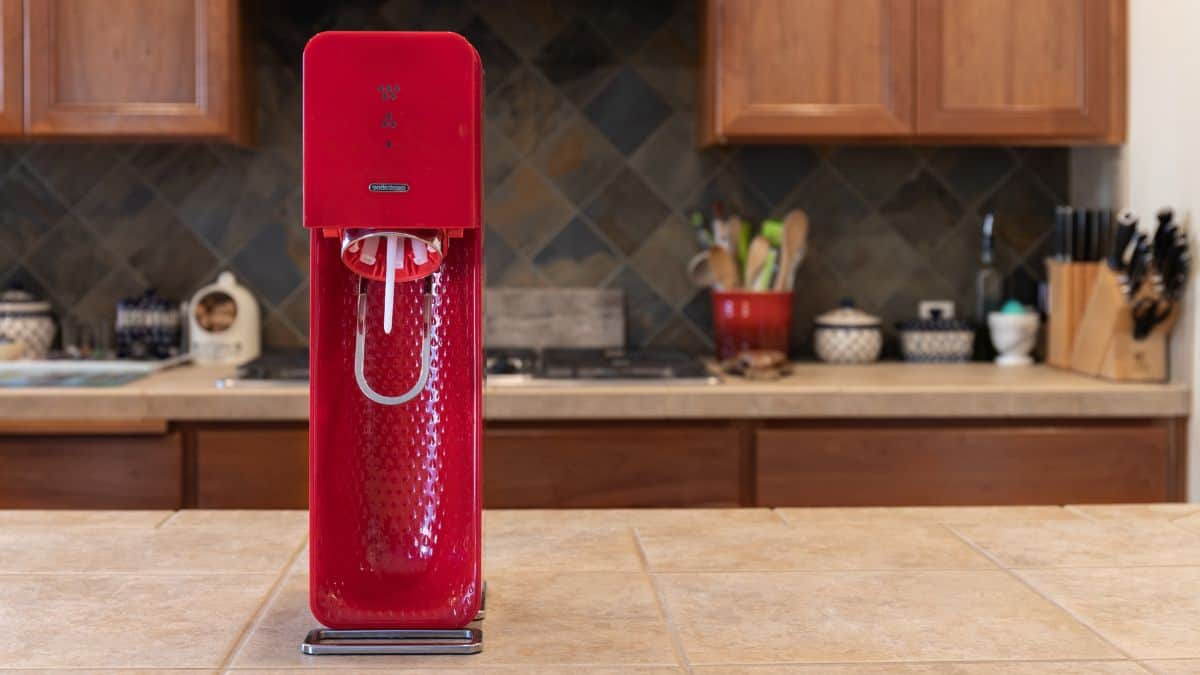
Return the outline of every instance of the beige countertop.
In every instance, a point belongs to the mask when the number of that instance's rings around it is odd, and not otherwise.
[[[297,649],[304,634],[317,625],[307,609],[306,513],[297,511],[70,512],[0,511],[0,639],[3,669],[194,669],[187,672],[296,672],[288,669],[432,670],[445,667],[477,671],[619,673],[907,673],[982,674],[1200,672],[1200,504],[1140,506],[765,510],[487,512],[484,521],[487,604],[482,654],[462,657],[309,657]]]
[[[621,384],[487,385],[485,396],[485,417],[490,420],[880,417],[1168,417],[1188,415],[1190,394],[1187,386],[1107,382],[1043,366],[1003,369],[987,364],[924,365],[885,363],[862,366],[839,366],[799,363],[791,376],[775,382],[748,382],[735,379],[712,385]],[[158,419],[171,420],[307,420],[308,390],[302,386],[218,389],[215,381],[232,373],[230,368],[183,366],[120,387],[99,389],[0,389],[0,420],[44,420],[67,419],[108,420]]]

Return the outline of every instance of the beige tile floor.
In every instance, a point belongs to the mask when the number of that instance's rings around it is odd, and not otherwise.
[[[495,512],[485,514],[485,569],[489,590],[484,653],[470,657],[305,657],[297,643],[315,623],[307,609],[306,520],[302,512],[0,512],[0,674],[42,672],[293,673],[334,669],[367,673],[450,670],[522,673],[824,673],[986,675],[1200,673],[1200,511],[1175,505],[1022,508]]]

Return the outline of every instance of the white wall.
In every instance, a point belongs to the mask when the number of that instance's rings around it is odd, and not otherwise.
[[[1200,44],[1196,39],[1196,27],[1200,25],[1200,0],[1130,0],[1129,53],[1128,140],[1123,148],[1079,148],[1072,152],[1072,197],[1076,204],[1134,208],[1146,223],[1153,223],[1153,213],[1163,205],[1173,206],[1180,220],[1190,226],[1194,253],[1196,249],[1195,229],[1200,226]],[[1196,359],[1200,315],[1195,308],[1197,294],[1192,289],[1184,299],[1184,311],[1172,337],[1172,381],[1200,384],[1200,359]],[[1191,410],[1192,429],[1189,435],[1189,498],[1200,502],[1200,398],[1193,392]],[[1199,265],[1200,255],[1193,255]]]

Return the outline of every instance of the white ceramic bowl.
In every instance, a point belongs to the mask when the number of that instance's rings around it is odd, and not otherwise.
[[[882,332],[879,326],[848,326],[844,327],[818,326],[814,331],[814,346],[816,354],[821,360],[830,363],[854,364],[875,362],[879,358],[883,343]]]

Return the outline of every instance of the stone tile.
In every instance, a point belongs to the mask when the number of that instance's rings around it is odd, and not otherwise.
[[[484,528],[507,528],[517,526],[544,528],[548,530],[557,528],[626,527],[682,528],[691,530],[712,526],[733,526],[745,524],[778,523],[780,519],[768,508],[694,508],[684,509],[632,508],[616,509],[504,510],[489,509],[484,511]]]
[[[517,666],[523,669],[544,665],[574,671],[577,665],[597,666],[676,665],[670,639],[648,579],[639,572],[488,573],[487,618],[484,623],[486,647],[481,654],[466,657],[388,656],[348,656],[332,659],[302,655],[295,640],[317,624],[309,612],[306,575],[297,574],[290,576],[241,650],[232,659],[233,668],[407,668]]]
[[[58,194],[70,204],[77,204],[115,164],[121,161],[123,147],[100,143],[78,143],[45,142],[32,145],[24,161]]]
[[[751,187],[729,166],[725,165],[716,172],[700,189],[698,193],[694,192],[688,204],[688,211],[698,211],[709,216],[715,204],[722,204],[728,216],[736,215],[755,223],[759,222],[771,212],[771,205],[764,200],[757,190]]]
[[[0,179],[0,202],[5,206],[0,211],[0,269],[6,268],[24,255],[63,218],[66,212],[61,202],[51,194],[36,176],[22,164]]]
[[[876,307],[880,305],[903,285],[912,269],[920,266],[924,262],[915,250],[881,218],[874,216],[852,224],[840,232],[826,253],[828,263],[844,281],[855,289],[856,299],[865,306]]]
[[[524,155],[533,153],[549,135],[569,118],[571,111],[566,99],[531,66],[521,66],[494,92],[489,95],[485,112],[487,119],[514,144],[518,151]]]
[[[307,535],[309,522],[307,510],[275,510],[271,509],[253,510],[227,509],[216,510],[208,509],[186,509],[174,513],[171,517],[162,524],[162,528],[170,530],[181,529],[211,529],[219,531],[237,530],[244,533],[259,531],[281,534],[286,533],[303,537]]]
[[[129,262],[162,297],[179,300],[188,299],[206,281],[212,278],[217,260],[196,236],[172,216],[157,223],[158,231],[129,258]]]
[[[530,57],[537,53],[570,19],[566,4],[553,0],[491,0],[479,4],[479,9],[484,19],[498,35],[522,55]]]
[[[248,164],[244,162],[231,162],[202,176],[198,176],[190,191],[179,198],[177,209],[180,219],[200,237],[218,250],[228,254],[232,253],[256,234],[266,218],[274,212],[272,207],[276,206],[257,196],[247,194]],[[231,222],[235,211],[240,209],[239,222],[236,226]],[[264,219],[256,221],[255,217]]]
[[[1032,147],[1019,149],[1018,154],[1024,166],[1031,170],[1051,191],[1053,196],[1057,202],[1064,203],[1070,201],[1070,150],[1066,148],[1044,147]]]
[[[563,124],[555,135],[544,142],[532,159],[535,165],[576,205],[582,205],[607,181],[621,169],[623,164],[619,155],[594,127],[579,115],[572,115],[570,121]]]
[[[115,266],[72,307],[71,314],[73,319],[85,324],[94,324],[101,321],[115,322],[115,304],[120,300],[138,295],[147,288],[146,280],[123,264]]]
[[[161,243],[167,231],[166,225],[177,219],[167,204],[157,197],[149,186],[128,167],[119,164],[111,167],[76,208],[76,214],[90,225],[107,248],[126,261],[155,242]]]
[[[929,167],[944,180],[958,199],[964,203],[970,205],[991,193],[1011,170],[1015,164],[1012,152],[1008,149],[997,147],[959,147],[949,146],[935,150],[929,160]]]
[[[999,571],[897,571],[889,572],[819,572],[659,574],[657,580],[689,662],[694,665],[787,662],[801,663],[974,660],[1074,660],[1120,658],[1121,654],[1006,573]],[[781,608],[786,608],[786,621],[779,620]]]
[[[995,569],[994,565],[940,524],[925,524],[795,524],[773,523],[662,532],[652,527],[638,528],[639,539],[651,572],[666,572],[845,570],[945,569]]]
[[[741,148],[733,157],[731,167],[735,174],[754,187],[764,197],[768,204],[776,204],[786,197],[799,182],[813,172],[819,164],[819,156],[806,146],[787,146],[753,145]]]
[[[1091,567],[1145,565],[1200,565],[1200,538],[1170,523],[1146,519],[1139,521],[1109,521],[1060,523],[1048,522],[1012,525],[1000,524],[955,525],[955,531],[1008,567]]]
[[[845,146],[837,149],[830,155],[830,162],[870,204],[881,204],[894,194],[901,184],[912,178],[918,164],[917,156],[909,146]]]
[[[637,174],[626,167],[594,197],[584,208],[584,213],[608,239],[626,254],[632,254],[639,249],[664,221],[670,211]],[[689,246],[687,239],[681,245]]]
[[[730,675],[751,675],[771,673],[777,675],[1006,675],[1146,675],[1150,672],[1130,661],[1053,661],[1027,662],[979,662],[851,664],[800,665],[796,664],[719,666],[693,668],[693,672],[698,674],[723,673]]]
[[[961,205],[935,178],[925,170],[901,186],[897,192],[880,207],[880,215],[919,252],[925,254],[935,249],[937,245],[954,227],[963,213]]]
[[[1200,513],[1200,503],[1132,503],[1130,504],[1090,504],[1066,505],[1065,510],[1078,514],[1083,517],[1096,520],[1121,519],[1150,519],[1174,521],[1184,519],[1191,515]]]
[[[1032,521],[1080,520],[1080,516],[1064,508],[1056,506],[984,506],[940,507],[841,507],[819,508],[779,508],[774,511],[786,521],[791,523],[812,525],[821,524],[872,524],[885,523],[908,524],[943,524],[1018,523]]]
[[[696,186],[708,179],[719,168],[727,153],[724,149],[697,149],[696,144],[695,114],[690,112],[680,112],[672,115],[646,140],[630,159],[630,165],[640,173],[673,207],[680,208],[688,206],[688,200],[693,194]]]
[[[811,358],[814,352],[812,344],[813,330],[813,323],[816,317],[825,312],[834,309],[840,300],[848,297],[853,288],[845,286],[826,264],[812,253],[813,246],[810,244],[810,252],[806,260],[797,271],[793,294],[791,335],[790,339],[792,354]]]
[[[808,244],[807,261],[822,258],[832,249],[834,245],[856,226],[867,227],[862,222],[869,213],[868,208],[845,182],[826,167],[822,167],[801,183],[797,189],[771,211],[773,216],[783,218],[792,209],[803,209],[808,217],[810,225]],[[836,302],[837,298],[826,298],[826,302]]]
[[[677,2],[654,2],[614,3],[607,2],[588,3],[584,13],[600,33],[623,54],[631,54],[649,39],[651,35],[671,17]]]
[[[92,510],[0,510],[0,527],[88,527],[154,529],[175,512],[163,510],[128,510],[124,511]]]
[[[1161,675],[1194,675],[1200,672],[1200,659],[1180,659],[1178,660],[1148,660],[1144,662],[1145,666],[1149,668],[1151,672],[1157,673]]]
[[[691,298],[696,289],[687,272],[688,262],[700,251],[694,244],[694,234],[691,226],[676,214],[671,214],[664,222],[650,232],[632,259],[632,267],[673,307],[679,307]]]
[[[631,155],[642,143],[670,114],[671,110],[645,81],[629,67],[623,67],[585,107],[584,112],[596,127],[626,156]]]
[[[931,266],[955,287],[974,290],[975,278],[980,266],[982,247],[982,217],[973,212],[966,212],[950,232],[937,243],[928,257]],[[994,248],[994,264],[1001,274],[1005,274],[1019,264],[1020,260],[1006,244],[998,243]],[[973,304],[958,308],[962,317],[973,318]]]
[[[278,308],[280,314],[307,340],[309,328],[309,286],[307,281],[289,295]]]
[[[917,316],[919,302],[926,300],[950,300],[955,302],[956,316],[970,317],[973,300],[973,284],[963,287],[956,287],[932,268],[919,266],[897,285],[895,291],[880,304],[870,309],[883,321],[885,335],[894,333],[895,322],[911,319]],[[897,351],[888,353],[888,357],[900,355]],[[852,285],[853,281],[847,280],[846,285]]]
[[[1053,229],[1055,199],[1034,181],[1028,171],[1017,171],[991,196],[979,208],[980,214],[991,212],[995,214],[994,232],[997,241],[1005,244],[1021,257]]]
[[[1069,611],[1119,648],[1135,658],[1200,658],[1200,567],[1176,567],[1168,569],[1143,567],[1107,567],[1090,569],[1022,570],[1018,574],[1043,594]]]
[[[131,157],[129,163],[138,174],[155,187],[171,203],[178,206],[198,187],[213,179],[214,174],[227,170],[222,160],[206,146],[163,144],[147,144],[140,147]]]
[[[4,143],[0,145],[0,174],[6,173],[18,165],[33,147],[33,144],[15,143]]]
[[[304,281],[306,269],[298,267],[288,254],[288,247],[286,226],[278,222],[269,222],[232,260],[234,271],[240,279],[254,289],[259,298],[273,306],[281,302]]]
[[[168,523],[157,529],[58,526],[36,532],[30,528],[8,528],[0,532],[0,572],[7,574],[39,573],[170,574],[279,573],[305,539],[306,528],[229,527],[221,528],[197,528],[173,527]]]
[[[491,124],[485,123],[484,128],[484,148],[483,146],[485,200],[492,190],[505,180],[519,164],[520,156],[511,142]]]
[[[688,354],[712,354],[714,350],[714,343],[706,331],[687,318],[680,316],[671,318],[663,328],[650,339],[648,346],[652,348],[666,348],[678,350]]]
[[[475,48],[480,56],[484,72],[485,91],[489,94],[497,90],[520,64],[520,58],[506,42],[501,38],[479,17],[474,17],[459,31]]]
[[[573,206],[556,192],[549,182],[528,165],[523,164],[491,194],[484,207],[484,219],[488,226],[516,250],[526,255],[533,255],[562,227],[573,217]]]
[[[632,528],[617,526],[584,526],[573,523],[563,523],[550,528],[535,524],[501,519],[488,519],[484,528],[484,570],[488,579],[497,573],[540,571],[550,573],[561,570],[580,572],[638,571],[642,568]]]
[[[607,278],[620,263],[612,249],[591,228],[583,219],[576,217],[561,231],[534,257],[533,262],[545,278],[555,285],[564,286],[594,286]]]
[[[606,42],[584,20],[576,19],[568,24],[534,57],[533,62],[566,97],[578,105],[584,105],[614,73],[619,64],[618,59]]]
[[[544,282],[529,263],[517,255],[499,235],[490,232],[485,235],[484,256],[484,264],[485,282],[488,287],[513,286],[533,286],[544,285]]]
[[[668,321],[672,313],[670,306],[633,270],[625,268],[605,287],[621,289],[625,293],[627,345],[638,347],[646,344]]]
[[[1039,299],[1039,292],[1038,288],[1040,281],[1026,266],[1022,265],[1012,270],[1003,280],[1004,297],[1015,299],[1028,306],[1036,307]]]
[[[687,303],[681,308],[681,312],[684,317],[691,321],[703,332],[711,337],[713,312],[712,307],[712,294],[710,289],[704,288],[697,291]]]
[[[442,2],[427,2],[416,0],[386,0],[378,4],[378,12],[392,30],[430,30],[463,32],[465,24],[476,18],[472,11],[473,3],[462,0],[453,0]]]
[[[6,668],[96,668],[106,672],[122,667],[159,668],[217,668],[261,603],[276,575],[205,575],[119,576],[83,575],[0,575],[0,627],[10,648],[4,659]]]
[[[55,297],[70,307],[85,295],[104,278],[115,261],[112,256],[77,218],[67,215],[58,227],[40,241],[29,255],[26,265],[48,286],[54,289]]]
[[[269,348],[280,349],[297,348],[306,346],[306,342],[299,330],[292,326],[275,311],[267,311],[263,317],[262,340]]]
[[[695,111],[697,93],[696,78],[699,50],[697,42],[698,28],[696,21],[696,4],[684,2],[676,4],[676,12],[664,25],[649,38],[640,50],[629,59],[637,73],[675,110],[688,112]],[[640,6],[660,3],[639,3]]]

